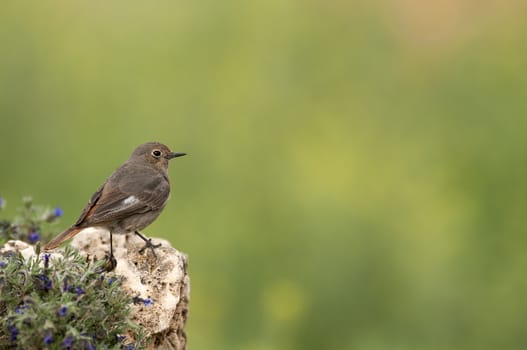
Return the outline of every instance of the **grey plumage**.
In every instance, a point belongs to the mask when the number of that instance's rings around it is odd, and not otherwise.
[[[138,232],[152,223],[159,215],[165,206],[170,196],[170,185],[168,175],[168,163],[170,159],[185,155],[184,153],[174,153],[166,146],[157,142],[150,142],[138,146],[127,161],[112,174],[105,182],[92,196],[75,223],[44,246],[44,251],[53,249],[85,228],[90,227],[106,227],[111,234],[115,233],[119,234],[131,232],[135,232],[152,247],[151,243]]]

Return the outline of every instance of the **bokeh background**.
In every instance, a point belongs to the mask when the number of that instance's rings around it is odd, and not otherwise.
[[[319,0],[223,1],[52,1],[3,2],[0,17],[0,194],[9,204],[2,215],[14,215],[23,195],[32,195],[37,203],[63,207],[65,215],[57,230],[72,224],[93,191],[140,143],[156,139],[190,155],[172,162],[173,196],[163,215],[144,233],[169,239],[174,246],[190,255],[191,311],[188,325],[189,349],[263,350],[310,349],[525,349],[527,345],[527,33],[527,4],[522,0],[366,1]]]

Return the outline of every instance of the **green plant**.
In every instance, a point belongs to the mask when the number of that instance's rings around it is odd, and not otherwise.
[[[50,254],[38,254],[26,259],[18,252],[5,257],[0,257],[0,349],[28,349],[37,348],[60,349],[96,349],[103,348],[114,349],[143,347],[145,338],[140,327],[129,320],[130,308],[133,298],[124,292],[119,278],[102,273],[104,261],[90,263],[74,249],[65,247],[64,257],[51,261]],[[130,343],[135,341],[135,347]]]
[[[60,207],[50,208],[34,204],[32,197],[24,197],[22,201],[23,205],[19,210],[19,215],[12,220],[0,219],[0,245],[11,239],[24,241],[33,244],[43,239],[47,241],[55,234],[49,230],[50,225],[57,223],[59,218],[63,216],[63,212]],[[0,211],[4,208],[6,203],[4,199],[0,196]]]
[[[123,290],[120,277],[104,273],[104,260],[91,262],[74,249],[66,245],[62,258],[54,258],[49,254],[40,254],[40,243],[36,242],[35,255],[25,258],[20,253],[10,252],[0,255],[0,349],[135,349],[144,348],[146,340],[144,332],[140,326],[132,322],[130,318],[131,304],[141,302],[149,306],[153,301],[130,296]],[[40,232],[42,225],[52,222],[62,215],[56,211],[35,207],[30,199],[26,199],[19,218],[12,222],[6,220],[0,221],[0,236],[3,240],[12,239],[29,238],[31,232]],[[5,204],[0,197],[0,207]]]

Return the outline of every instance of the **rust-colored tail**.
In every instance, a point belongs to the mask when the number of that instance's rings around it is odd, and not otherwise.
[[[63,242],[68,239],[74,236],[82,230],[85,228],[80,228],[72,226],[54,238],[43,247],[43,251],[48,251],[53,249],[57,247]]]

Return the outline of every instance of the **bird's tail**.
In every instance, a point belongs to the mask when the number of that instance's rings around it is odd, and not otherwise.
[[[57,247],[63,242],[68,239],[74,236],[82,230],[85,228],[80,228],[72,226],[54,238],[43,247],[43,251],[48,251],[53,249]]]

